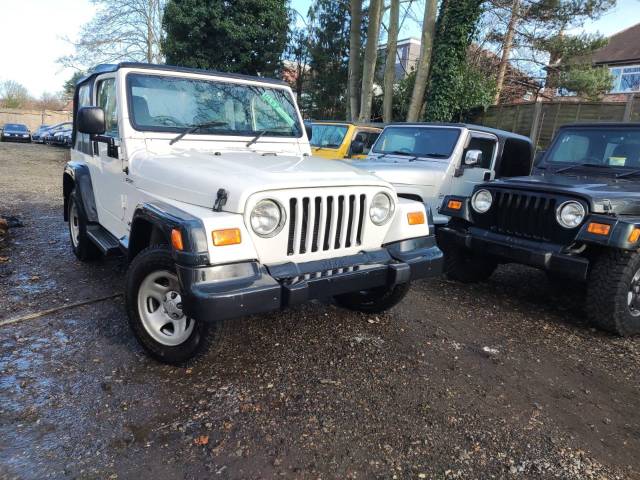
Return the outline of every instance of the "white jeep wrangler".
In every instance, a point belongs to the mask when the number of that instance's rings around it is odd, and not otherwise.
[[[66,166],[63,179],[65,214],[75,255],[83,261],[110,254],[125,254],[130,262],[125,283],[125,301],[130,325],[138,341],[153,357],[167,363],[180,363],[195,355],[219,320],[275,310],[316,298],[334,297],[339,305],[367,313],[389,309],[404,297],[412,279],[440,274],[443,256],[436,246],[423,204],[399,198],[391,186],[376,176],[346,165],[310,157],[308,138],[290,88],[280,81],[156,65],[126,63],[100,66],[78,83],[75,93],[71,160]]]

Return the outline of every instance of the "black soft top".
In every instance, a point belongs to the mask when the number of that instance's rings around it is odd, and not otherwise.
[[[281,80],[269,78],[230,73],[176,66],[160,64],[155,64],[135,62],[122,62],[117,64],[101,64],[96,66],[85,76],[78,80],[77,85],[85,82],[100,74],[114,72],[122,68],[130,68],[154,70],[160,70],[170,72],[192,73],[205,75],[263,82],[281,86],[287,86],[288,84]]]
[[[575,128],[603,129],[620,128],[640,128],[640,122],[587,122],[585,123],[572,123],[563,125],[558,129]]]

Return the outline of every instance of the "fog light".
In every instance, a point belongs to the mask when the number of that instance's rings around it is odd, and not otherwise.
[[[605,224],[594,222],[590,222],[587,228],[588,232],[593,234],[606,236],[609,234],[611,227],[609,224]]]
[[[224,246],[237,244],[241,243],[241,234],[240,230],[236,228],[237,229],[228,229],[218,230],[212,231],[212,238],[214,246]]]
[[[420,212],[411,212],[407,214],[408,221],[409,225],[415,225],[424,224],[425,222],[425,218],[424,213],[419,211]]]

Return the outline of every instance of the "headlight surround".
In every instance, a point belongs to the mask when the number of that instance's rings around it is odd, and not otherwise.
[[[393,199],[387,194],[383,192],[378,192],[373,198],[369,210],[369,215],[372,222],[376,225],[382,225],[388,221],[393,215],[395,208]]]
[[[582,223],[586,216],[586,212],[584,206],[579,202],[571,200],[563,203],[556,209],[556,219],[561,226],[568,229],[572,229],[577,227]]]
[[[491,207],[493,200],[492,195],[490,191],[485,189],[481,189],[476,192],[472,197],[471,205],[476,212],[481,213],[486,213]]]
[[[262,237],[273,237],[281,231],[285,221],[285,217],[284,210],[277,201],[269,199],[265,199],[258,202],[254,207],[250,216],[250,223],[253,231],[258,235]]]

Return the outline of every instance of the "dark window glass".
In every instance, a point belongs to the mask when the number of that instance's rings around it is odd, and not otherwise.
[[[478,150],[482,151],[482,161],[478,166],[482,168],[490,169],[494,154],[496,146],[496,141],[491,139],[486,138],[482,138],[472,137],[469,143],[469,145],[465,150],[463,154],[463,160],[469,150]]]

